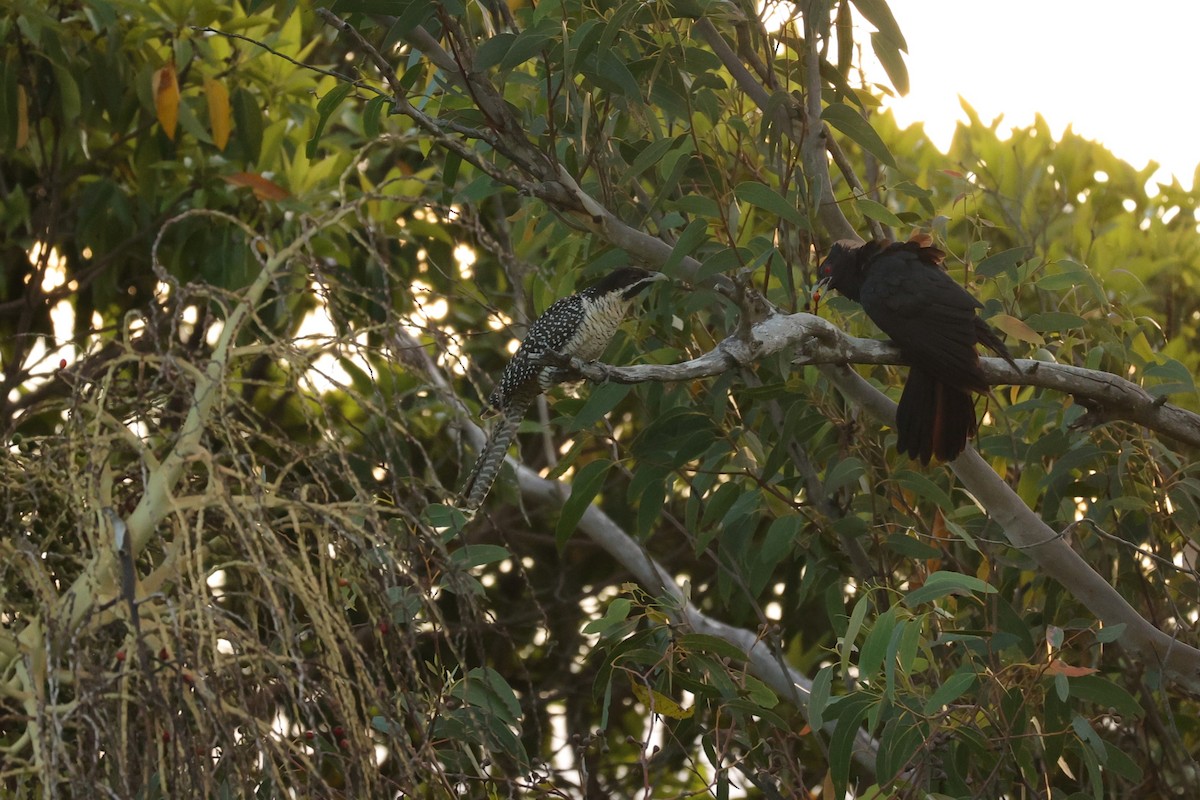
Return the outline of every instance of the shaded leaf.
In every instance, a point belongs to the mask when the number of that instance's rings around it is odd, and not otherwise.
[[[560,549],[565,546],[566,542],[575,530],[581,518],[601,488],[606,473],[613,463],[606,459],[599,459],[589,463],[582,467],[571,482],[571,493],[565,502],[556,527],[556,543]]]
[[[929,575],[923,586],[905,595],[904,601],[910,608],[950,594],[961,595],[970,595],[976,593],[996,593],[996,589],[986,582],[976,577],[948,571],[939,571]]]
[[[734,191],[735,197],[740,200],[763,209],[777,216],[803,228],[808,229],[807,220],[802,216],[795,206],[772,188],[760,182],[749,181],[738,184]]]

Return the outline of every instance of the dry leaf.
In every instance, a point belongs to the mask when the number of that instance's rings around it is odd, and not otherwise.
[[[240,172],[223,177],[225,181],[231,185],[250,188],[259,200],[281,200],[287,198],[290,194],[286,189],[258,174],[252,173]]]
[[[1052,675],[1062,674],[1068,677],[1080,677],[1096,673],[1098,670],[1093,668],[1072,666],[1059,659],[1053,659],[1047,668],[1046,673]]]
[[[180,100],[180,93],[174,63],[169,63],[154,73],[153,81],[154,97],[157,119],[168,138],[174,141],[178,119],[178,111]]]
[[[29,126],[27,100],[27,96],[23,86],[17,85],[17,130],[15,146],[18,149],[22,148],[28,140],[29,132]]]
[[[988,323],[1015,339],[1040,346],[1045,344],[1044,339],[1021,320],[1006,314],[997,314],[988,319]]]

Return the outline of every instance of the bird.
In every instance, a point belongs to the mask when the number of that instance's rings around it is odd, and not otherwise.
[[[982,344],[1015,367],[1018,367],[998,334],[976,314],[983,305],[947,274],[941,264],[945,253],[933,246],[929,237],[916,237],[908,242],[843,240],[835,242],[818,270],[817,292],[829,287],[862,306],[869,318],[897,345],[911,369],[897,408],[897,450],[927,465],[932,457],[948,462],[959,455],[978,428],[972,393],[986,394],[990,388],[981,370],[976,344]]]
[[[462,489],[460,509],[472,512],[483,503],[497,476],[509,445],[528,409],[538,395],[554,386],[578,376],[572,369],[545,363],[543,355],[546,351],[555,351],[565,356],[592,362],[601,355],[640,294],[654,282],[666,279],[666,275],[631,266],[616,269],[575,294],[557,300],[531,324],[523,341],[503,371],[488,399],[488,412],[500,416]]]

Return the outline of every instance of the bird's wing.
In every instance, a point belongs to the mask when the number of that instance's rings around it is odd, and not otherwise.
[[[884,253],[872,263],[862,289],[860,301],[867,314],[899,347],[907,360],[925,370],[939,380],[959,388],[986,392],[987,385],[979,372],[976,348],[976,309],[982,305],[938,267],[923,263],[910,252]]]
[[[556,301],[531,324],[517,352],[506,366],[489,399],[490,405],[498,409],[506,408],[510,399],[521,391],[538,391],[537,380],[544,366],[539,360],[542,353],[547,350],[562,352],[582,322],[584,313],[583,302],[579,295],[572,295]]]

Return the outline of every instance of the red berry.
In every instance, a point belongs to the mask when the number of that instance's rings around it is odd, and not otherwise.
[[[337,585],[340,587],[347,587],[349,584],[349,580],[343,577],[339,577],[337,580]]]
[[[160,651],[158,655],[159,659],[164,661],[169,659],[169,652],[165,646]]]
[[[119,662],[124,662],[126,659],[126,652],[123,650],[119,650],[115,655],[116,660]]]
[[[310,741],[315,738],[315,733],[311,730],[306,730],[304,734],[305,739]]]
[[[59,369],[65,369],[67,366],[67,361],[65,358],[61,358],[59,364]]]
[[[389,623],[385,621],[379,623],[378,628],[381,634],[387,634],[390,629]]]
[[[335,726],[332,730],[334,737],[340,739],[344,736],[345,732],[343,727],[339,726]]]
[[[162,739],[163,743],[169,743],[171,740],[171,735],[169,731],[162,731]]]
[[[342,739],[337,743],[341,749],[348,749],[350,745],[347,739]]]

